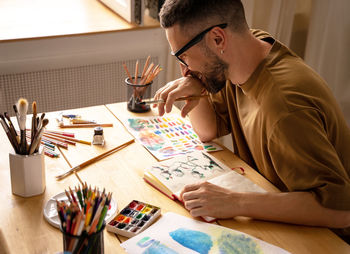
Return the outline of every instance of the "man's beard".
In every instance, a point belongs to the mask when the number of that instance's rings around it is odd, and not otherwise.
[[[202,78],[200,78],[204,86],[208,92],[214,94],[220,91],[221,89],[225,87],[226,83],[226,78],[225,74],[227,73],[228,68],[228,64],[215,55],[210,49],[206,47],[205,51],[208,61],[205,63],[204,68],[205,71],[201,73]]]

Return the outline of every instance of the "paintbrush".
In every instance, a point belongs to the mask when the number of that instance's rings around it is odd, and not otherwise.
[[[28,107],[28,102],[26,99],[22,98],[20,98],[17,105],[18,110],[18,114],[20,133],[21,134],[20,141],[20,153],[23,155],[27,154],[27,150],[26,133],[26,118]]]
[[[177,101],[194,100],[199,100],[197,99],[208,97],[208,95],[203,95],[199,96],[192,96],[184,97],[180,97],[174,100]],[[162,99],[158,99],[160,100],[153,100],[140,102],[140,104],[148,105],[153,104],[157,104],[164,103],[166,102]]]
[[[45,113],[42,113],[40,117],[41,118],[36,118],[38,119],[37,128],[36,126],[37,130],[41,128],[43,120],[45,116]]]
[[[16,145],[19,150],[19,143],[20,141],[19,136],[18,136],[14,126],[12,122],[10,117],[7,112],[4,112],[4,115],[7,120],[8,120],[9,124],[10,131],[12,135],[16,141]]]
[[[48,124],[49,120],[47,119],[43,119],[41,128],[37,131],[33,139],[29,148],[29,155],[33,154],[36,150],[37,151],[40,145],[40,144],[44,130],[45,126]]]
[[[37,114],[37,108],[36,101],[33,101],[32,106],[33,113],[32,118],[31,134],[31,139],[32,141],[34,137],[36,132],[36,129],[37,125],[36,127],[37,122],[36,118]]]
[[[112,149],[95,157],[88,160],[72,168],[66,172],[60,175],[57,175],[55,179],[60,180],[73,173],[78,171],[87,166],[103,158],[108,156],[113,153],[124,148],[135,141],[132,139],[127,142]]]
[[[15,137],[13,137],[3,115],[1,113],[0,116],[0,120],[1,124],[3,127],[6,134],[7,135],[10,142],[16,153],[20,152],[18,150],[18,145],[16,140]]]

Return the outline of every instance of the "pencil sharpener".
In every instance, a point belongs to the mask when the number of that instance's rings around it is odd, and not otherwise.
[[[104,140],[103,129],[102,127],[98,126],[99,127],[95,127],[94,130],[93,142],[91,143],[94,145],[101,145],[103,146],[105,142]]]

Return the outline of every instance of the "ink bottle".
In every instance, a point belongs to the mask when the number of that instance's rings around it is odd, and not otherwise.
[[[92,141],[93,145],[102,145],[103,147],[104,143],[103,128],[99,126],[97,127],[95,127],[94,130],[93,143]]]

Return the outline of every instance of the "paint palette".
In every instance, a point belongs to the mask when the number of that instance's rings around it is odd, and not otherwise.
[[[200,150],[210,152],[222,150],[220,146],[214,143],[203,143],[200,141],[198,136],[194,131],[189,120],[178,116],[179,115],[168,115],[160,117],[158,116],[130,118],[124,119],[123,122],[126,127],[135,137],[139,142],[143,145],[159,160],[164,160],[178,155]]]
[[[128,237],[132,237],[136,235],[144,230],[149,226],[159,217],[161,213],[161,209],[158,207],[135,200],[131,201],[115,218],[108,223],[106,227],[108,231],[124,236]]]

